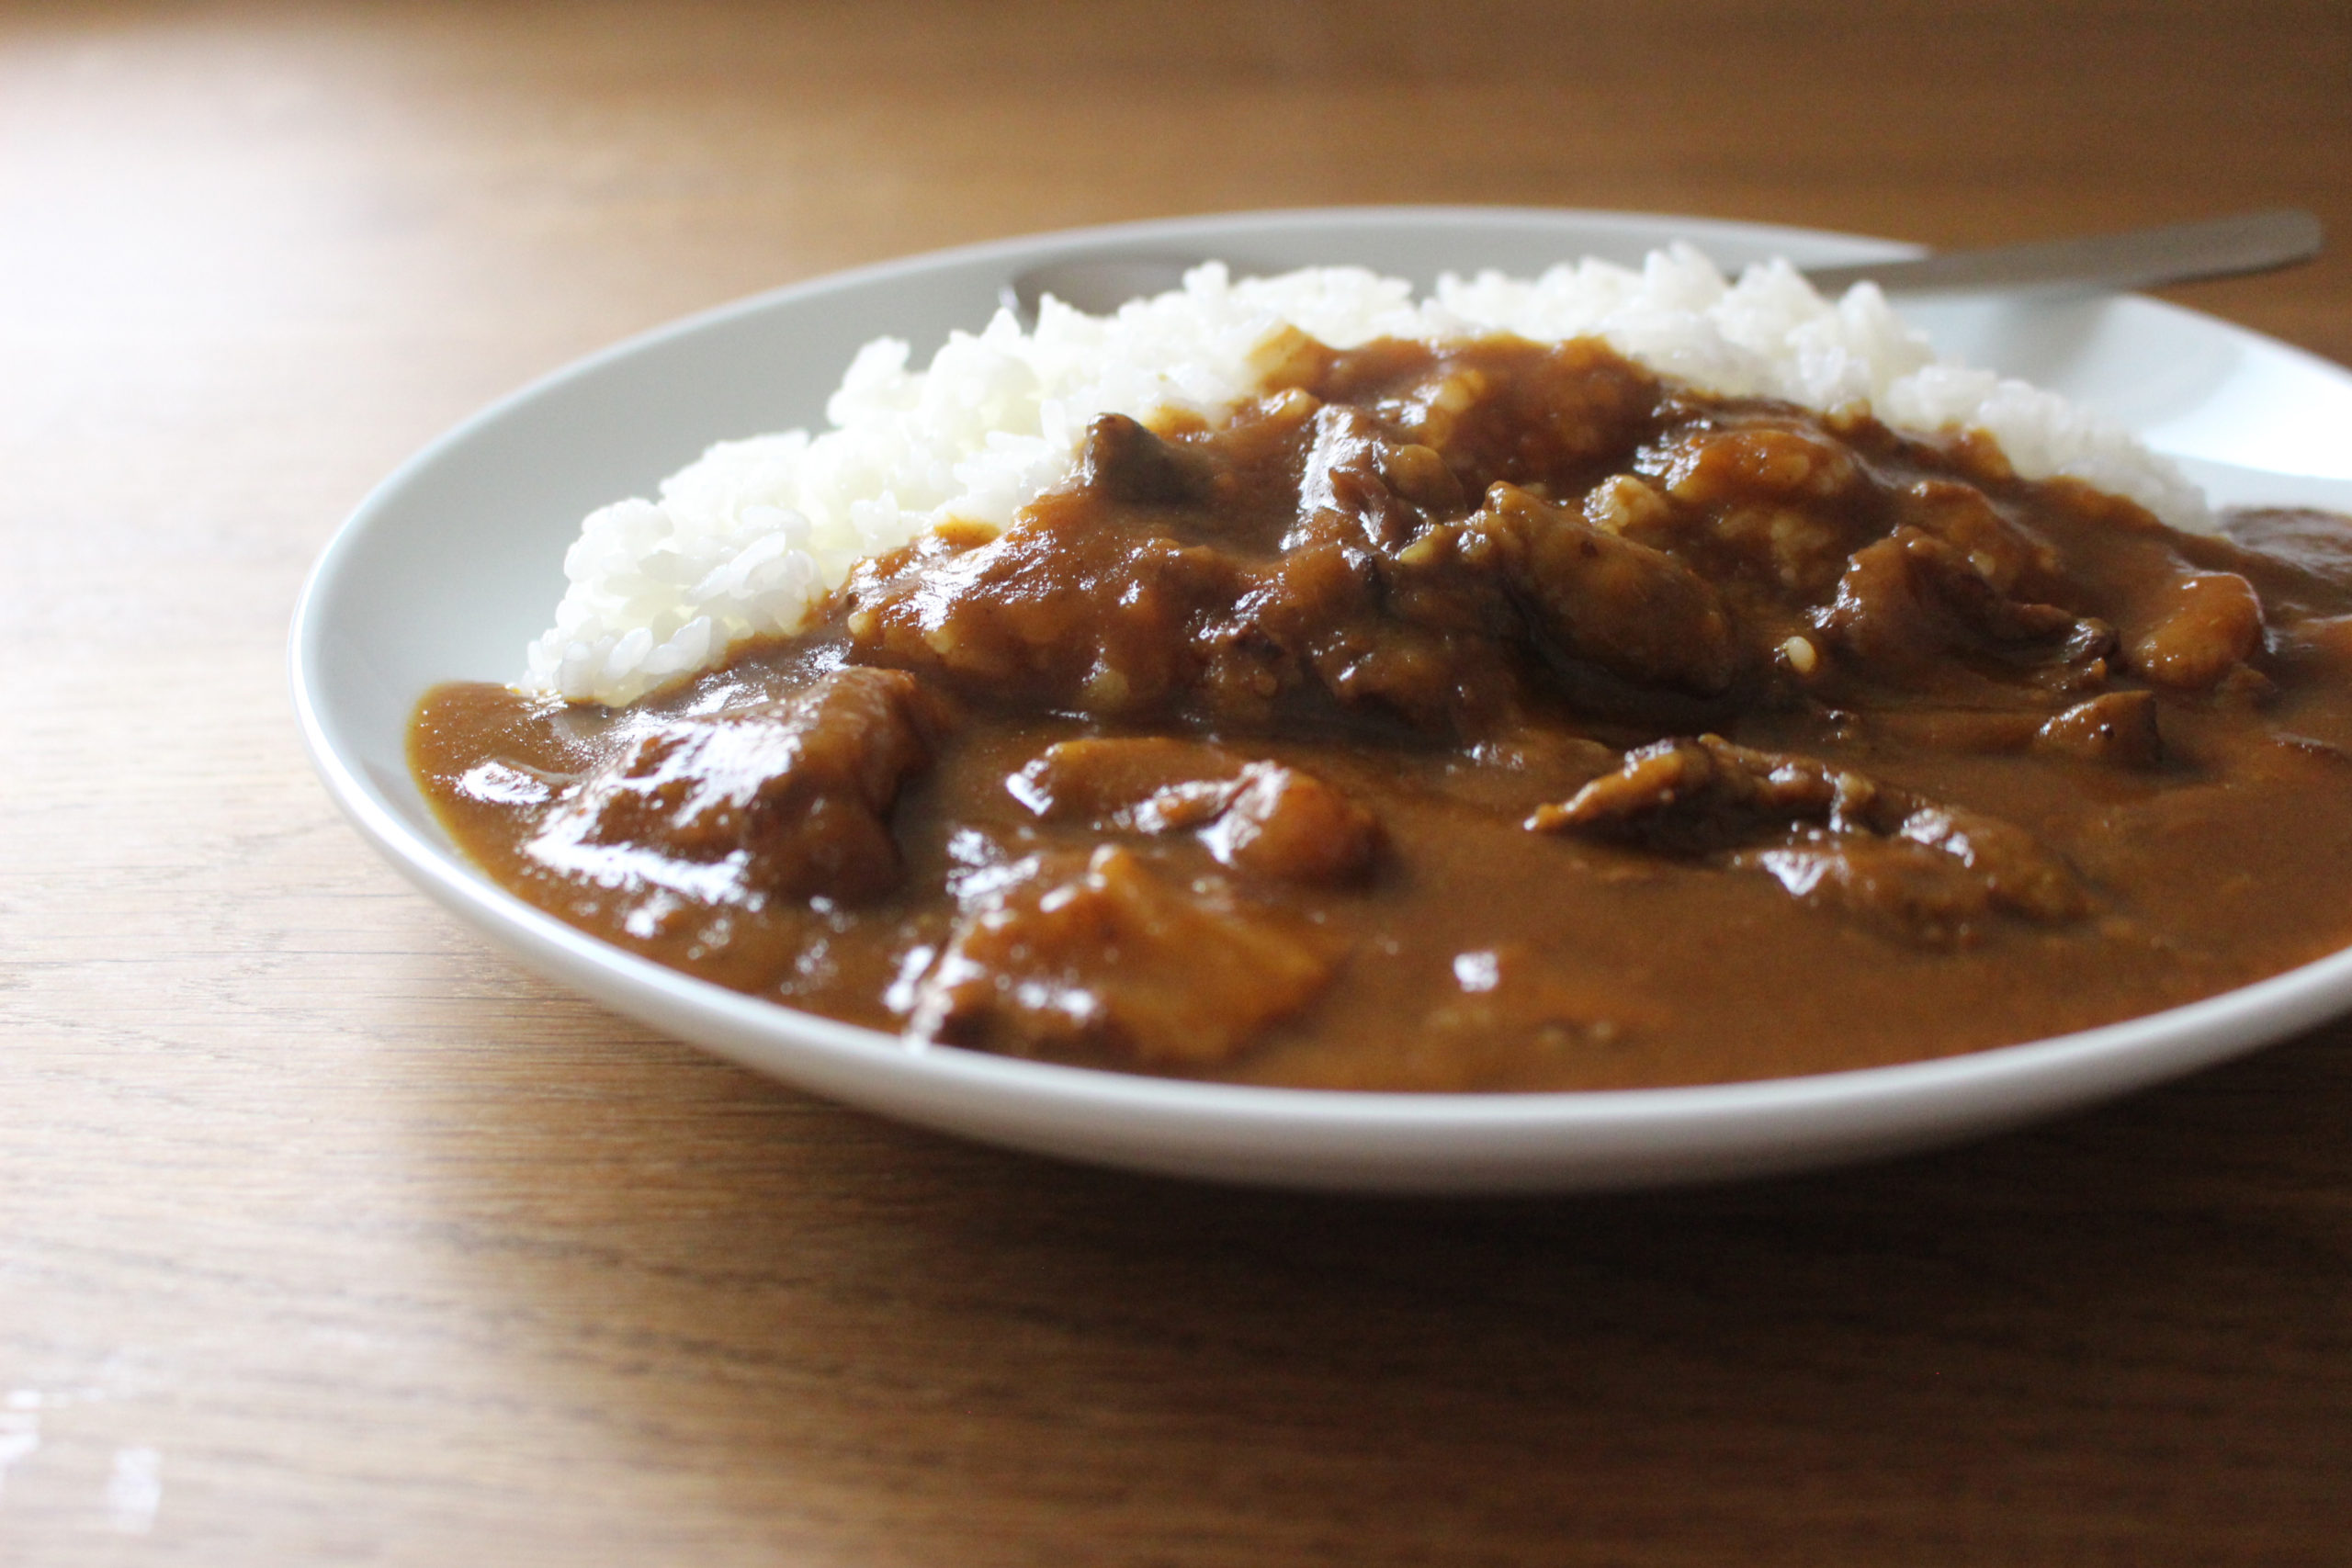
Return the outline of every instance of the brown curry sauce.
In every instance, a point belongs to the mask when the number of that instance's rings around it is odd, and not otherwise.
[[[1001,532],[952,527],[857,570],[808,629],[624,711],[567,706],[482,683],[436,687],[412,723],[413,768],[456,841],[502,886],[591,932],[718,984],[912,1037],[1125,1069],[1261,1083],[1397,1089],[1592,1089],[1756,1078],[1943,1055],[2110,1022],[2228,989],[2352,943],[2352,522],[2307,513],[2240,513],[2216,536],[2186,536],[2080,484],[2018,481],[1989,442],[1904,440],[1869,418],[1692,395],[1590,343],[1376,344],[1340,354],[1297,339],[1272,392],[1223,423],[1097,421],[1077,477]]]

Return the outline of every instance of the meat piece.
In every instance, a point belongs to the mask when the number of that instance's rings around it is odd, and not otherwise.
[[[1112,1057],[1139,1066],[1177,1069],[1210,1067],[1240,1053],[1263,1029],[1306,1007],[1329,983],[1333,964],[1309,933],[1213,886],[1188,888],[1167,886],[1132,851],[1103,845],[1080,869],[1035,856],[1009,876],[988,879],[940,953],[910,991],[908,1032],[917,1038],[1035,1055]]]
[[[1788,843],[1734,852],[1723,863],[1734,869],[1765,870],[1799,900],[1858,916],[1912,941],[1940,946],[1973,941],[1987,917],[2004,911],[2043,924],[2064,923],[2088,913],[2091,902],[2070,866],[2018,827],[1981,814],[1924,803],[1894,792],[1883,792],[1858,818],[1798,831]]]
[[[1265,762],[1250,762],[1223,811],[1200,833],[1201,840],[1218,862],[1255,876],[1309,884],[1347,882],[1362,876],[1372,865],[1378,840],[1376,821],[1370,812],[1309,773]]]
[[[944,712],[913,676],[899,671],[852,668],[822,674],[790,697],[755,708],[694,716],[649,716],[630,742],[559,798],[525,852],[542,864],[608,883],[647,880],[705,903],[776,897],[855,900],[885,891],[898,881],[901,862],[887,819],[902,784],[930,764]]]
[[[1738,669],[1737,651],[1728,616],[1713,589],[1672,556],[1595,527],[1576,511],[1546,502],[1517,486],[1497,484],[1464,530],[1494,552],[1544,637],[1568,655],[1634,682],[1713,695],[1728,687]]]
[[[1205,501],[1213,491],[1213,477],[1206,460],[1164,439],[1131,417],[1103,413],[1091,423],[1080,453],[1080,481],[1113,501],[1134,505],[1185,505]]]
[[[1431,448],[1403,440],[1362,409],[1325,406],[1317,412],[1295,500],[1295,517],[1279,540],[1280,556],[1254,572],[1254,582],[1206,639],[1215,648],[1276,649],[1282,670],[1305,672],[1344,709],[1394,717],[1429,734],[1478,734],[1518,705],[1521,619],[1492,567],[1466,563],[1460,554],[1462,494],[1451,470]]]
[[[1972,485],[1947,479],[1921,479],[1905,488],[1897,497],[1904,520],[1961,550],[1976,571],[2000,593],[2015,596],[2030,582],[2039,584],[2055,577],[2063,565],[2055,548],[2003,518],[1983,491]]]
[[[2134,640],[2129,654],[2132,669],[2152,682],[2178,690],[2209,689],[2249,659],[2262,642],[2263,610],[2251,584],[2244,577],[2229,572],[2202,572],[2182,576],[2162,601],[2157,619]]]
[[[1703,431],[1676,447],[1663,466],[1664,488],[1677,499],[1702,505],[1750,501],[1764,497],[1820,500],[1838,496],[1863,480],[1852,454],[1840,443],[1822,433],[1765,426],[1753,426],[1724,431]]]
[[[1516,710],[1520,698],[1520,617],[1492,570],[1464,565],[1453,549],[1462,535],[1458,525],[1439,525],[1426,530],[1392,560],[1326,542],[1294,549],[1265,575],[1263,589],[1242,604],[1250,635],[1263,637],[1306,669],[1343,709],[1393,716],[1422,733],[1450,737],[1483,733]]]
[[[1984,813],[1928,802],[1902,792],[1883,789],[1864,820],[1832,825],[1852,836],[1871,832],[1934,851],[1966,868],[1984,887],[1992,906],[2045,924],[2078,919],[2091,909],[2088,894],[2066,861],[2018,826]]]
[[[860,660],[925,671],[979,701],[1032,703],[1106,716],[1147,714],[1173,705],[1203,685],[1208,652],[1194,641],[1205,621],[1232,604],[1244,578],[1228,554],[1139,529],[1068,525],[1055,502],[1082,514],[1083,507],[1063,496],[1042,501],[997,537],[970,548],[935,536],[896,558],[859,567],[842,590],[844,626]]]
[[[1879,491],[1849,448],[1827,434],[1760,423],[1721,429],[1703,427],[1643,459],[1654,475],[1667,509],[1636,508],[1626,517],[1628,536],[1673,552],[1718,582],[1736,580],[1811,602],[1832,591],[1849,550],[1878,531]]]
[[[1313,442],[1307,452],[1298,492],[1298,524],[1282,542],[1286,551],[1329,540],[1376,554],[1391,554],[1406,546],[1437,517],[1447,502],[1458,510],[1461,491],[1440,458],[1433,466],[1444,475],[1442,482],[1419,458],[1395,455],[1430,449],[1399,440],[1363,409],[1328,404],[1315,412]],[[1442,505],[1436,510],[1414,499],[1413,492],[1436,498]]]
[[[1246,762],[1241,758],[1214,746],[1161,736],[1089,738],[1056,743],[1005,781],[1008,792],[1037,816],[1049,820],[1085,822],[1094,827],[1155,833],[1196,828],[1213,819],[1229,802]]]
[[[1494,366],[1464,361],[1412,372],[1398,380],[1382,361],[1411,354],[1410,344],[1372,345],[1342,357],[1340,379],[1327,378],[1320,390],[1334,400],[1359,395],[1347,382],[1358,378],[1385,381],[1377,399],[1382,415],[1414,441],[1439,452],[1473,496],[1498,480],[1578,488],[1592,481],[1590,467],[1633,448],[1657,407],[1661,390],[1656,378],[1618,357],[1596,339],[1573,340]]]
[[[1966,938],[1973,916],[1998,910],[2044,923],[2069,920],[2089,912],[2090,899],[2070,866],[2022,829],[1979,812],[1941,805],[1815,760],[1758,751],[1711,736],[1665,741],[1630,753],[1619,773],[1595,780],[1564,805],[1543,807],[1527,822],[1532,830],[1577,832],[1770,873],[1799,897],[1869,915],[1916,939],[1935,942]]]
[[[1797,823],[1828,821],[1867,801],[1877,787],[1862,775],[1833,769],[1812,759],[1780,756],[1733,744],[1711,734],[1693,739],[1667,740],[1628,753],[1618,771],[1592,780],[1565,804],[1542,806],[1525,823],[1532,831],[1574,831],[1594,837],[1631,840],[1674,852],[1702,853],[1747,841],[1759,833]]]
[[[1962,547],[1907,525],[1854,554],[1838,584],[1836,601],[1815,617],[1816,626],[1847,657],[1879,677],[1905,682],[1935,678],[1939,661],[1953,654],[1975,653],[2001,662],[2041,671],[2064,688],[2096,683],[2106,677],[2105,659],[2114,647],[2113,631],[2100,621],[2080,618],[2058,606],[2013,599]]]
[[[1158,833],[1193,829],[1218,862],[1253,875],[1305,883],[1339,883],[1363,874],[1373,862],[1378,826],[1370,813],[1309,773],[1266,761],[1247,761],[1217,748],[1160,737],[1097,739],[1058,743],[1006,781],[1008,790],[1042,818],[1085,821],[1098,829]]]
[[[1803,903],[1857,918],[1925,946],[1951,946],[1969,942],[1996,908],[1989,883],[1955,859],[1909,840],[1815,832],[1794,844],[1742,852],[1724,863],[1733,869],[1761,871],[1774,877],[1787,893]]]
[[[2154,765],[2163,756],[2156,700],[2148,691],[2107,693],[2066,709],[2040,727],[2032,741],[2036,749],[2126,767],[2144,768]]]

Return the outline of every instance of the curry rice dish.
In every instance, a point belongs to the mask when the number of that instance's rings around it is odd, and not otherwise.
[[[813,590],[797,626],[713,642],[702,662],[624,706],[476,682],[436,687],[412,721],[414,772],[464,852],[516,895],[621,946],[723,985],[913,1039],[1148,1073],[1287,1085],[1429,1090],[1615,1088],[1756,1078],[1938,1056],[2090,1027],[2229,989],[2352,943],[2352,521],[2307,512],[2243,512],[2192,532],[2073,477],[2029,479],[1983,430],[1897,430],[1868,404],[1704,391],[1591,335],[1544,342],[1489,330],[1323,344],[1292,325],[1259,334],[1251,393],[1233,406],[1094,413],[1077,427],[1075,462],[1001,522],[944,515]]]

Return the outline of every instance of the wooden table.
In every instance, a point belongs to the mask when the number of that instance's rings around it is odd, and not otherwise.
[[[2117,1108],[1954,1153],[1802,1180],[1610,1201],[1408,1204],[1235,1192],[1061,1168],[900,1129],[804,1097],[637,1029],[517,971],[409,891],[337,818],[300,755],[283,681],[283,630],[304,569],[364,489],[433,433],[537,371],[676,313],[849,263],[1047,226],[1233,207],[1430,200],[1650,208],[1975,243],[2297,203],[2331,222],[2335,255],[2294,275],[2180,291],[2183,300],[2352,361],[2352,10],[2312,6],[1219,5],[492,6],[17,6],[0,15],[0,655],[11,681],[0,832],[0,1551],[6,1563],[2287,1563],[2352,1560],[2352,1027],[2337,1026]]]

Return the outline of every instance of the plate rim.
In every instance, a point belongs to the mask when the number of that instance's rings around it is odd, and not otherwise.
[[[2079,1032],[1922,1061],[1718,1084],[1600,1090],[1440,1092],[1296,1089],[1164,1078],[908,1042],[687,976],[574,929],[510,894],[401,818],[335,743],[318,691],[323,604],[358,543],[414,480],[511,411],[666,342],[756,314],[928,273],[1070,252],[1299,229],[1493,226],[1532,232],[1576,227],[1785,242],[1866,259],[1918,254],[1918,245],[1833,231],[1625,209],[1411,205],[1282,209],[1160,218],[980,241],[831,272],[691,312],[577,357],[492,400],[426,443],[372,487],[327,540],[305,578],[288,630],[288,678],[304,750],[340,811],[393,866],[463,922],[541,974],[665,1033],[829,1098],[961,1136],[1129,1169],[1261,1184],[1354,1190],[1491,1192],[1656,1186],[1806,1168],[1963,1140],[2122,1095],[2249,1053],[2352,1008],[2352,948],[2197,1002]],[[2346,378],[2345,367],[2249,329],[2157,299],[2145,302]],[[1090,1111],[1114,1115],[1115,1127],[1056,1127],[1056,1118]],[[1271,1131],[1297,1139],[1285,1150],[1262,1146]],[[2225,1024],[2249,1010],[2261,1016],[2233,1032]]]

